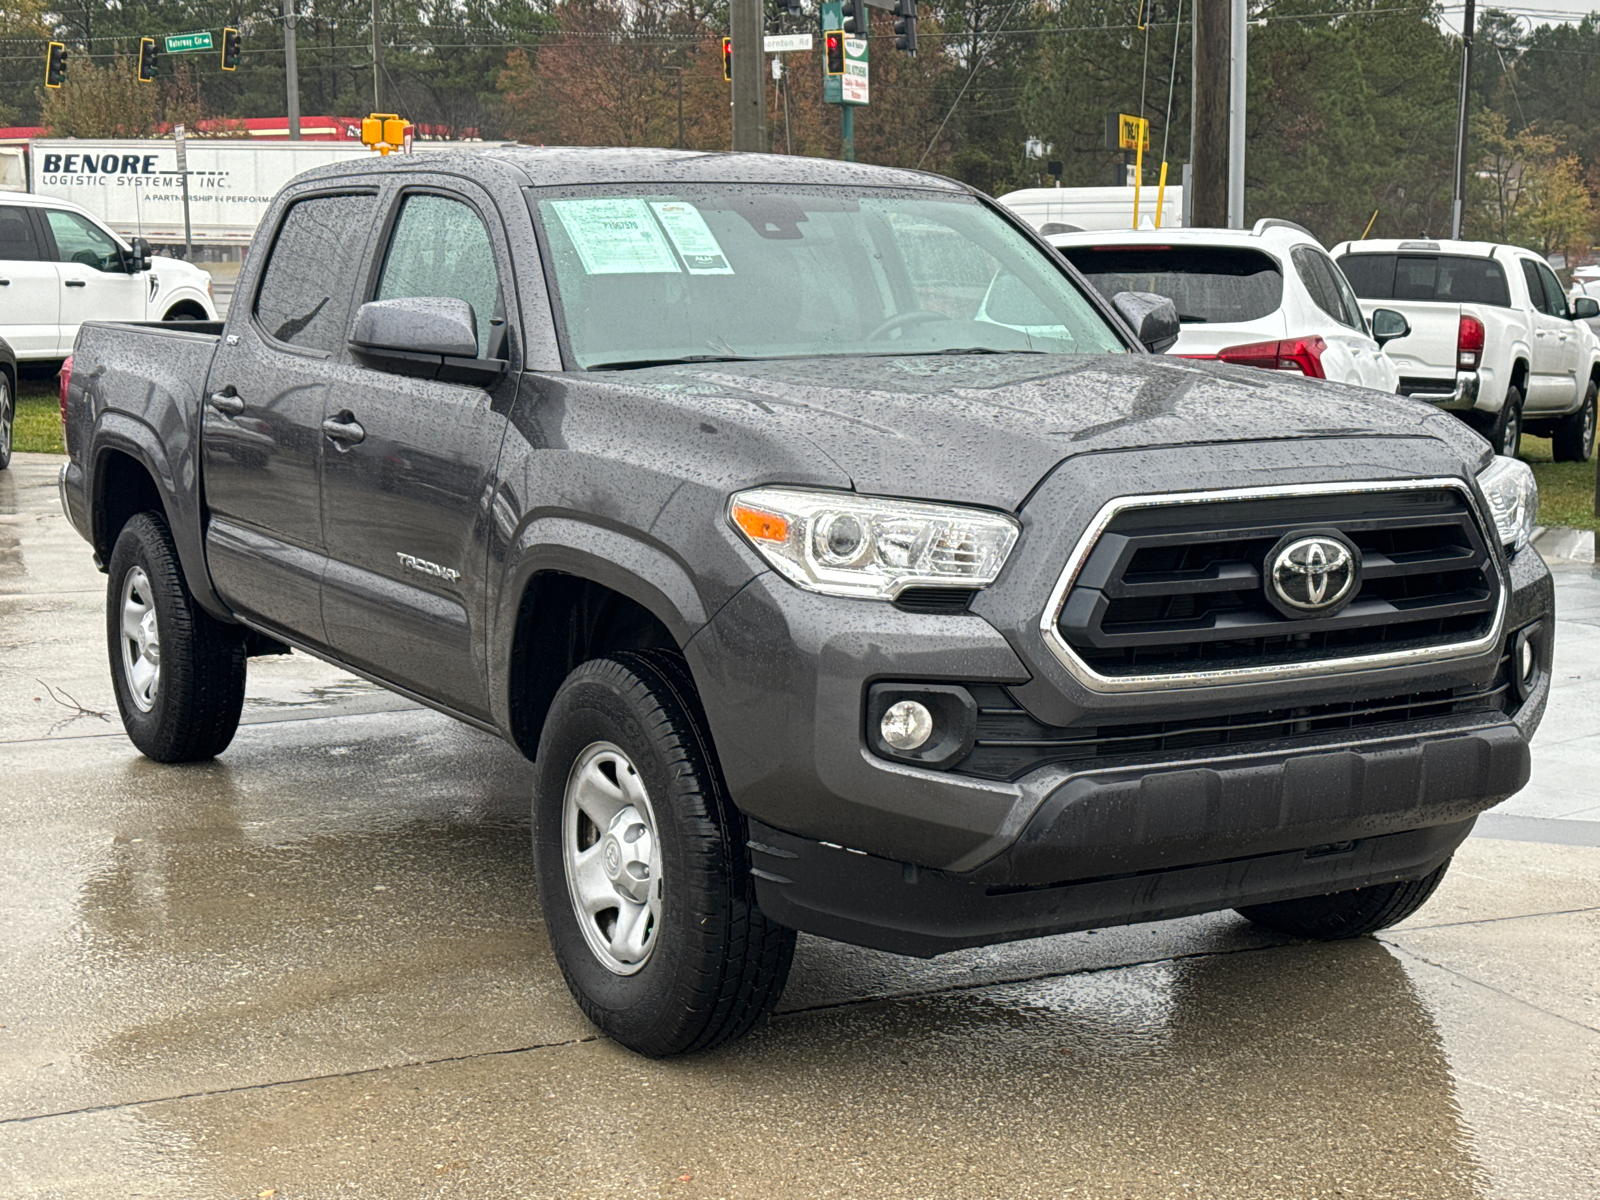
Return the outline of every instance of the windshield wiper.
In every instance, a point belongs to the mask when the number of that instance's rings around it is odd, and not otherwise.
[[[589,371],[642,369],[656,366],[722,362],[734,362],[763,361],[755,356],[721,355],[688,355],[686,356],[651,359],[623,360],[594,364],[585,369]]]
[[[1207,323],[1208,318],[1203,316],[1181,313],[1178,316],[1181,323]]]
[[[1049,352],[1038,349],[999,349],[988,347],[961,347],[957,348],[948,348],[932,352],[941,355],[1015,354],[1044,354]]]

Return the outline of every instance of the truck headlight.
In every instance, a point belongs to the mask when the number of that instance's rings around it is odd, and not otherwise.
[[[1489,466],[1477,475],[1477,481],[1489,505],[1501,543],[1514,551],[1520,550],[1528,544],[1537,521],[1539,502],[1537,485],[1531,469],[1517,458],[1497,455]]]
[[[929,503],[864,497],[848,493],[765,487],[734,494],[730,501],[729,517],[732,524],[774,569],[802,588],[835,596],[891,600],[908,586],[981,587],[994,581],[1020,533],[1017,520],[999,512]]]

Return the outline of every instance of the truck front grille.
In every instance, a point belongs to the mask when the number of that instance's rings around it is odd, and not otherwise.
[[[1183,675],[1207,674],[1189,683],[1225,682],[1228,673],[1312,673],[1315,663],[1337,670],[1340,661],[1401,653],[1486,645],[1495,632],[1501,585],[1497,567],[1464,490],[1444,481],[1433,487],[1212,500],[1204,503],[1136,503],[1113,513],[1100,532],[1061,601],[1054,624],[1058,657],[1093,676],[1134,686],[1151,678],[1176,687]],[[1332,616],[1288,617],[1266,597],[1265,558],[1288,535],[1342,534],[1359,552],[1362,578],[1352,600]]]
[[[1054,727],[1040,723],[1017,704],[1003,686],[968,686],[978,704],[974,750],[953,769],[958,773],[992,780],[1012,780],[1045,764],[1063,762],[1106,767],[1108,760],[1146,761],[1154,757],[1226,747],[1243,750],[1305,736],[1358,729],[1373,737],[1381,726],[1402,726],[1423,720],[1475,713],[1509,713],[1515,708],[1508,655],[1503,655],[1495,678],[1487,685],[1271,709],[1225,715],[1093,726]]]

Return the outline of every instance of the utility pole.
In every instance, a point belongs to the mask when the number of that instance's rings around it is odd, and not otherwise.
[[[732,149],[736,152],[765,152],[765,131],[763,13],[763,0],[729,0],[730,34],[732,41]]]
[[[1466,0],[1463,28],[1463,50],[1456,145],[1455,186],[1452,210],[1451,237],[1456,240],[1462,237],[1464,206],[1468,169],[1467,146],[1470,90],[1475,26],[1475,0]]]
[[[1193,6],[1191,135],[1190,146],[1192,200],[1189,204],[1194,226],[1226,228],[1228,221],[1229,56],[1232,0],[1197,0]]]
[[[285,61],[286,73],[288,136],[291,141],[301,141],[298,68],[297,61],[296,32],[297,17],[295,9],[295,0],[283,0]]]
[[[1243,229],[1245,225],[1245,171],[1247,82],[1247,41],[1248,21],[1247,0],[1231,0],[1229,112],[1228,199],[1228,223],[1230,228]]]
[[[381,97],[381,85],[382,65],[379,20],[379,0],[372,0],[371,11],[372,36],[374,112],[384,112]]]

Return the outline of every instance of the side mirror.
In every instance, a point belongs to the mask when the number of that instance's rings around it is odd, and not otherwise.
[[[1412,331],[1406,318],[1401,313],[1386,309],[1378,309],[1373,312],[1371,320],[1371,330],[1373,339],[1381,348],[1391,341],[1409,336]]]
[[[479,358],[474,312],[467,302],[453,297],[410,297],[364,303],[358,310],[348,347],[363,365],[400,374],[487,386],[506,372],[506,361]]]
[[[1181,332],[1179,317],[1171,299],[1152,293],[1125,291],[1116,294],[1111,301],[1119,313],[1133,328],[1139,341],[1152,353],[1163,353],[1175,344]]]
[[[126,259],[128,273],[133,274],[150,269],[151,265],[152,251],[151,245],[145,238],[135,237],[130,240],[130,252]]]
[[[1600,317],[1600,301],[1587,296],[1580,296],[1572,301],[1573,316],[1574,320],[1587,320]]]

